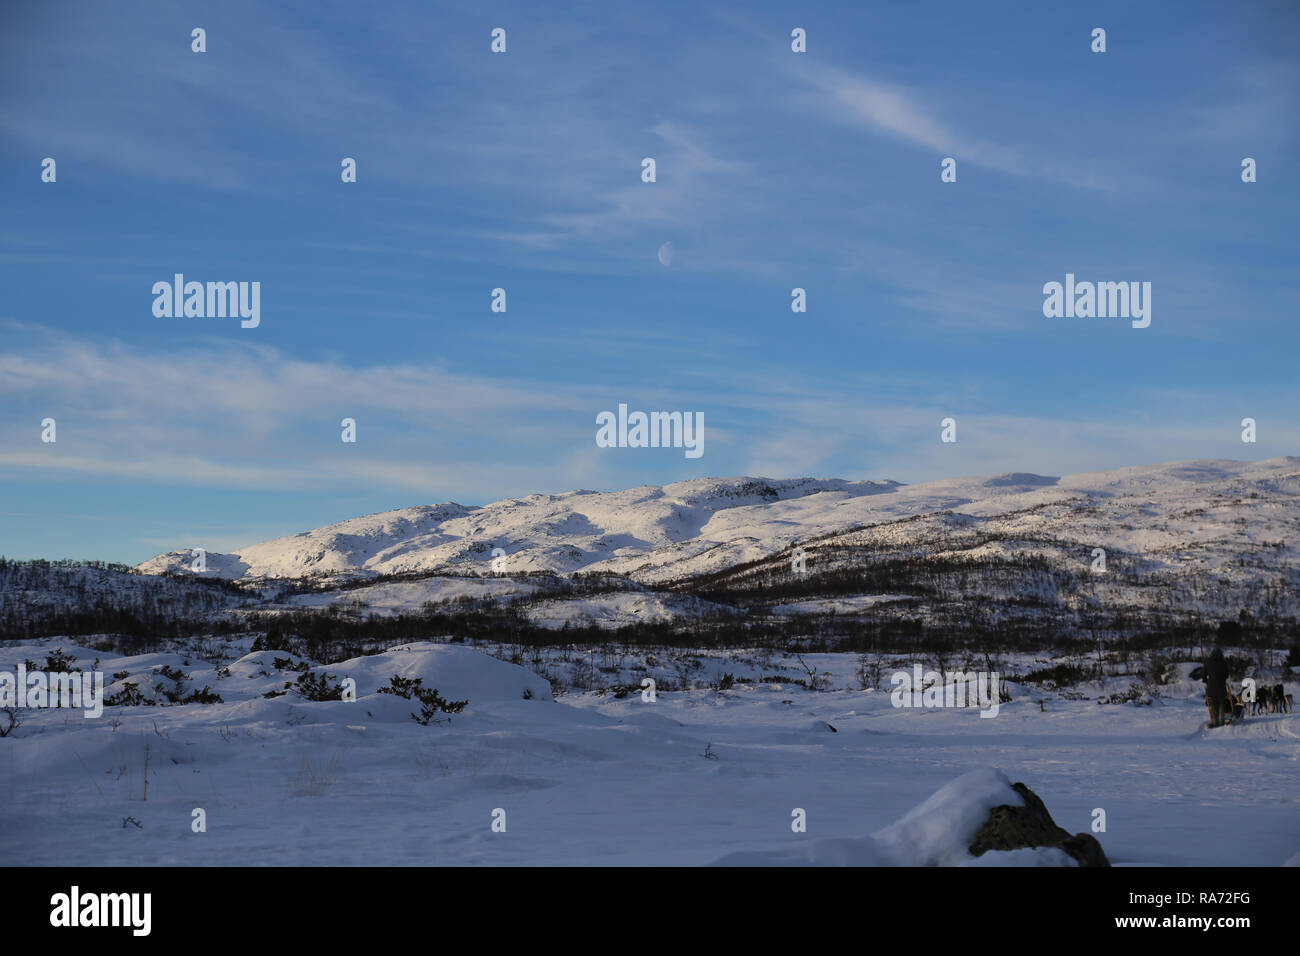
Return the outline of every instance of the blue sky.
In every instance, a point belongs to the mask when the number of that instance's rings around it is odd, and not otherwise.
[[[0,554],[137,561],[171,548],[224,550],[363,513],[452,499],[470,505],[533,492],[620,488],[711,475],[924,479],[1014,471],[1060,474],[1199,457],[1258,459],[1299,452],[1297,210],[1300,15],[1293,3],[525,4],[12,4],[0,16]],[[692,460],[679,449],[597,448],[595,416],[618,406],[704,413],[705,454]],[[261,323],[153,316],[151,286],[179,272],[194,280],[261,282]],[[1070,272],[1082,280],[1152,282],[1152,321],[1044,318],[1042,285]],[[940,419],[957,419],[958,442],[940,443]],[[957,159],[957,183],[940,183],[942,157]],[[341,158],[357,159],[358,182],[340,182]],[[358,442],[340,442],[341,418],[357,419]],[[1257,419],[1258,443],[1242,444],[1239,422]],[[492,28],[507,30],[507,53],[489,52]],[[1107,29],[1107,53],[1090,52],[1092,28]],[[42,418],[57,419],[57,443],[40,442]],[[794,286],[807,289],[808,312],[790,312]],[[508,312],[489,311],[494,287],[507,289]],[[192,28],[207,30],[207,53],[190,52]],[[658,182],[640,182],[644,156],[656,158]],[[1257,160],[1258,183],[1241,182],[1240,161]],[[807,30],[807,53],[790,51],[792,28]],[[39,180],[45,156],[57,159],[57,183]],[[676,250],[669,268],[655,254],[666,241]]]

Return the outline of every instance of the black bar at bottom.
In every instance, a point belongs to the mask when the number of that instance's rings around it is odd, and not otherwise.
[[[993,945],[1039,931],[1074,940],[1141,936],[1183,940],[1195,934],[1231,945],[1261,931],[1276,933],[1293,925],[1297,869],[1120,868],[1079,870],[1007,869],[847,869],[510,868],[450,869],[388,868],[9,868],[0,902],[0,922],[11,940],[47,935],[132,943],[167,942],[339,944],[448,941],[468,935],[465,945],[491,942],[568,938],[574,943],[656,943],[702,934],[770,942],[786,938],[806,945],[848,927],[854,939]],[[85,927],[84,922],[119,923]]]

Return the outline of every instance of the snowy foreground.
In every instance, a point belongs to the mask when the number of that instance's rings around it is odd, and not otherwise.
[[[1009,783],[1024,781],[1069,832],[1090,831],[1096,808],[1105,810],[1106,830],[1095,835],[1116,865],[1275,865],[1300,861],[1300,724],[1293,715],[1266,715],[1210,732],[1199,684],[1180,680],[1150,706],[1096,704],[1017,687],[994,719],[980,718],[978,709],[894,709],[888,692],[853,690],[851,655],[811,655],[834,689],[817,693],[789,683],[736,684],[732,689],[660,692],[654,702],[584,692],[552,701],[550,685],[531,671],[460,645],[418,644],[310,670],[356,680],[357,701],[305,701],[294,691],[266,698],[298,677],[293,656],[271,650],[236,658],[221,672],[199,658],[170,653],[117,657],[59,642],[87,670],[98,656],[109,695],[131,682],[148,696],[177,683],[156,671],[165,664],[185,674],[185,691],[210,686],[223,703],[108,707],[97,720],[73,710],[23,710],[21,725],[0,742],[0,865],[600,865],[1072,865],[1062,852],[1048,849],[970,856],[965,848],[991,806],[1020,802]],[[375,692],[394,675],[421,679],[449,699],[470,701],[464,711],[423,727],[410,717],[418,702]],[[0,670],[13,674],[21,661],[44,662],[54,642],[0,647]],[[796,808],[806,812],[807,833],[791,832]],[[192,831],[196,808],[204,812],[207,832]]]

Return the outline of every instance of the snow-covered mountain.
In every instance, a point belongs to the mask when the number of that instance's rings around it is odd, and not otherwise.
[[[1193,571],[1225,576],[1254,568],[1257,576],[1288,586],[1295,581],[1300,537],[1300,458],[1286,457],[1257,462],[1202,460],[1134,467],[1059,478],[1017,473],[905,485],[890,481],[736,478],[700,479],[615,492],[577,491],[504,500],[476,508],[452,503],[407,508],[348,520],[224,554],[207,553],[208,575],[240,580],[318,576],[363,577],[414,571],[458,574],[613,572],[650,585],[718,573],[768,559],[787,560],[794,547],[805,547],[813,560],[832,560],[836,547],[933,556],[950,550],[974,558],[1011,554],[1073,560],[1089,568],[1096,547],[1145,576]],[[191,550],[162,554],[138,566],[144,573],[190,573]],[[505,554],[494,567],[494,548]]]
[[[895,482],[789,479],[724,478],[697,479],[659,487],[645,486],[618,492],[573,491],[555,495],[536,494],[477,507],[448,503],[407,508],[352,519],[249,547],[232,554],[206,553],[208,574],[232,579],[294,578],[315,574],[369,575],[429,571],[492,574],[493,548],[502,548],[506,573],[608,571],[651,578],[689,572],[682,563],[723,545],[752,537],[756,547],[744,550],[742,560],[766,554],[794,538],[849,526],[854,520],[841,504],[903,488]],[[195,557],[189,549],[156,556],[137,568],[146,573],[187,573]],[[713,571],[730,562],[720,559],[700,566]]]

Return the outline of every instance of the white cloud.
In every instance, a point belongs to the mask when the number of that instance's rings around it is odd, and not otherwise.
[[[943,155],[1017,177],[1051,180],[1086,189],[1109,189],[1114,185],[1110,179],[1094,170],[1079,168],[1076,160],[1063,156],[1031,156],[1024,147],[1011,147],[971,137],[942,122],[918,92],[838,69],[815,66],[799,71],[799,75],[824,94],[832,110],[870,128]]]

